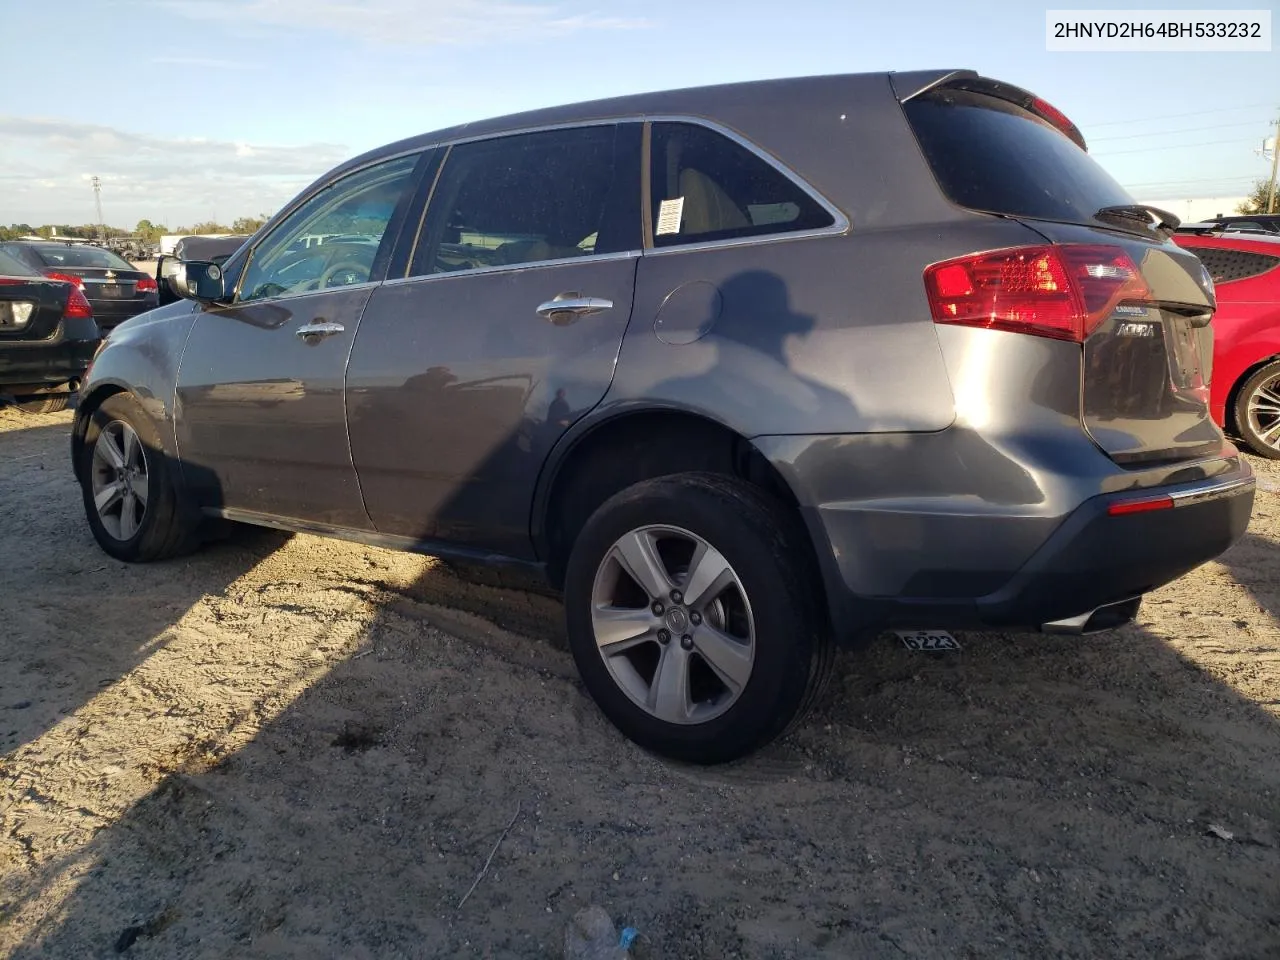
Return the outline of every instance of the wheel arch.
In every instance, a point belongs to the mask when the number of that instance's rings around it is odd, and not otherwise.
[[[722,473],[750,483],[777,501],[794,517],[815,570],[821,569],[811,532],[804,522],[796,495],[785,479],[746,436],[708,415],[676,406],[647,406],[617,411],[571,430],[552,452],[540,476],[533,503],[531,534],[538,557],[545,562],[548,577],[557,590],[562,586],[569,554],[579,531],[598,506],[618,491],[646,479],[684,472]]]
[[[78,469],[84,444],[86,432],[91,415],[111,396],[130,392],[125,385],[114,381],[99,381],[89,391],[78,398],[71,434],[72,460],[74,466]]]

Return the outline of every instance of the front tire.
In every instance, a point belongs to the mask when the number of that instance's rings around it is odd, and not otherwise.
[[[592,515],[577,538],[566,570],[565,600],[568,641],[585,685],[603,712],[626,736],[645,748],[674,759],[710,764],[735,760],[761,747],[798,722],[815,702],[829,675],[834,652],[813,562],[799,521],[753,486],[720,475],[688,473],[641,482],[613,496]]]
[[[1253,373],[1241,386],[1237,394],[1234,411],[1236,424],[1242,438],[1254,453],[1270,459],[1280,459],[1280,359],[1268,363]]]
[[[196,543],[195,526],[181,509],[174,477],[175,466],[166,456],[154,424],[134,398],[124,394],[110,396],[90,415],[77,467],[87,518],[93,535],[102,549],[113,557],[130,562],[145,562],[169,558],[189,551]]]

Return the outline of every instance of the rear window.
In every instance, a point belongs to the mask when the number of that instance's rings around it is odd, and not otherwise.
[[[1134,203],[1126,191],[1088,154],[1050,124],[1015,104],[982,93],[942,88],[905,102],[903,108],[940,186],[951,201],[966,208],[1004,215],[1096,225],[1093,214],[1103,207]]]
[[[0,250],[0,276],[11,277],[36,277],[40,276],[37,272],[5,251]]]
[[[105,268],[131,270],[135,269],[130,263],[110,251],[96,247],[67,245],[69,246],[42,246],[35,248],[42,260],[51,267],[92,268]]]

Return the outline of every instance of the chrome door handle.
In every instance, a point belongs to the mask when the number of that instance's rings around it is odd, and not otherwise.
[[[317,343],[322,339],[345,331],[345,327],[341,323],[322,321],[315,321],[304,325],[296,330],[296,335],[308,343]]]
[[[613,301],[603,298],[585,297],[572,292],[559,294],[555,298],[539,305],[536,311],[538,315],[556,325],[566,325],[572,323],[581,317],[596,314],[614,307]]]

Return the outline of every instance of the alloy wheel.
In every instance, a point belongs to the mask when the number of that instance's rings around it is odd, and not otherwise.
[[[150,490],[149,478],[145,453],[136,431],[127,422],[116,420],[109,423],[102,429],[94,445],[91,466],[91,485],[94,504],[103,527],[110,536],[121,541],[128,541],[136,535],[145,516]]]
[[[755,626],[749,599],[736,572],[718,550],[698,535],[675,526],[651,525],[633,529],[615,542],[599,564],[592,589],[591,618],[597,648],[612,678],[633,702],[657,719],[674,724],[699,724],[720,716],[734,704],[751,678],[755,657]]]
[[[1247,413],[1250,428],[1261,441],[1271,448],[1280,450],[1280,372],[1258,384],[1249,397]]]

